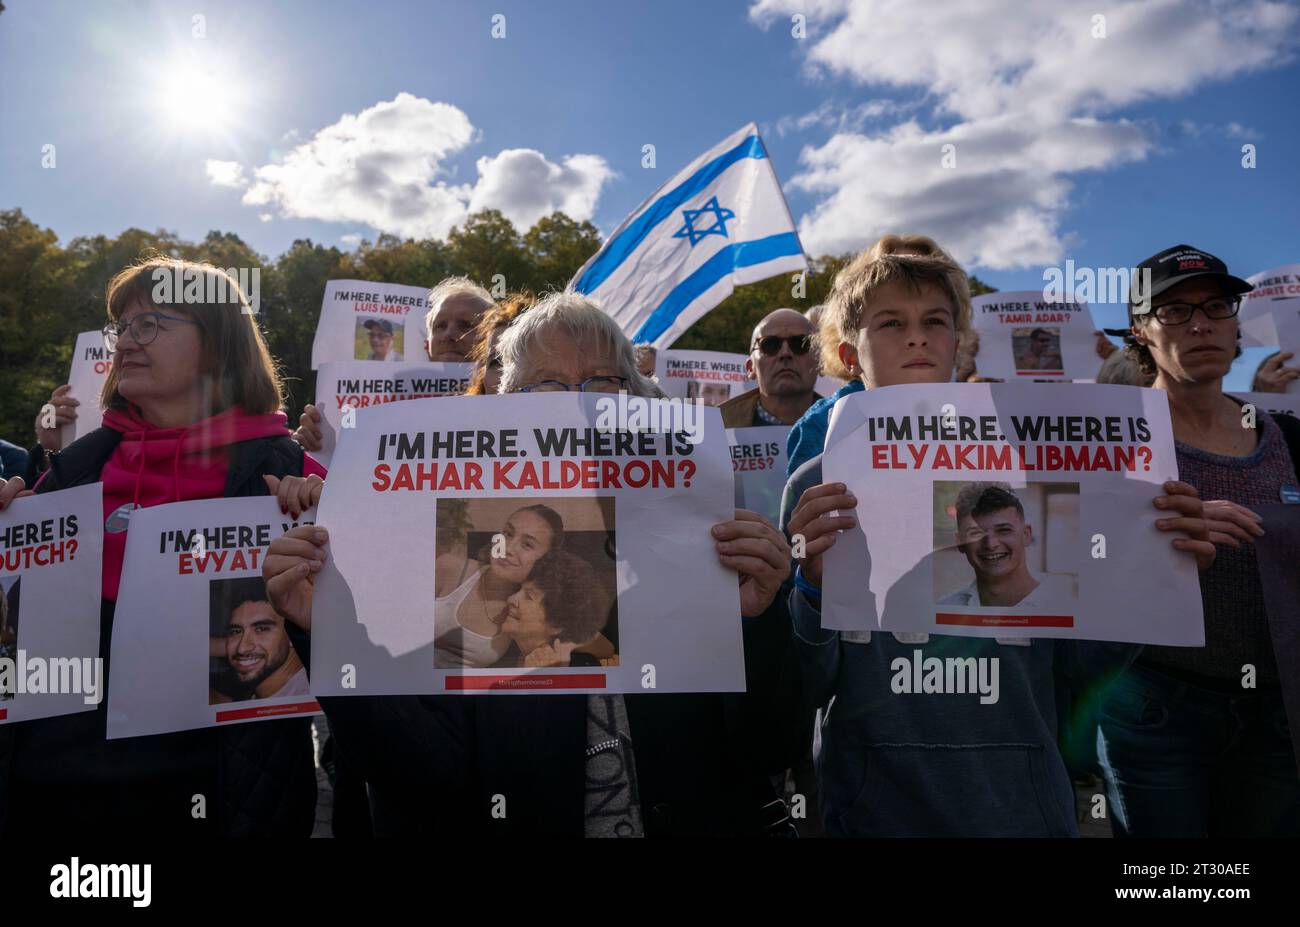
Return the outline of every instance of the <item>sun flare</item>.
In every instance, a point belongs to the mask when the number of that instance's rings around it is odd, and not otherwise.
[[[161,121],[175,132],[189,134],[227,134],[240,117],[243,100],[236,73],[211,61],[203,61],[193,56],[176,56],[156,73],[155,96]]]

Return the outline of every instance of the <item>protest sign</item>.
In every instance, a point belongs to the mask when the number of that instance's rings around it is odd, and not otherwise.
[[[986,294],[972,299],[973,325],[980,338],[975,368],[980,376],[1009,381],[1041,380],[1058,382],[1095,377],[1101,362],[1095,351],[1095,327],[1087,303],[1045,300],[1042,291],[1018,291]]]
[[[710,528],[733,517],[732,472],[719,413],[693,403],[576,393],[447,398],[396,403],[369,410],[336,449],[318,517],[330,533],[329,557],[316,579],[313,608],[312,689],[317,695],[741,691],[745,685],[736,578],[718,563]]]
[[[1015,384],[925,384],[877,389],[842,398],[833,411],[823,462],[824,481],[845,483],[858,499],[858,526],[842,533],[824,560],[823,626],[841,630],[880,630],[988,637],[1054,637],[1199,646],[1205,643],[1200,591],[1194,559],[1170,546],[1172,536],[1155,527],[1161,512],[1151,502],[1178,473],[1166,395],[1163,391],[1122,386],[1065,384],[1050,390]]]
[[[80,401],[75,421],[62,426],[62,446],[66,447],[74,441],[100,426],[102,422],[102,412],[99,405],[100,394],[111,367],[112,354],[106,350],[102,331],[80,332],[75,343],[68,382],[71,387],[70,395]]]
[[[102,554],[102,485],[97,483],[15,500],[0,516],[0,724],[93,710],[103,698],[104,673],[99,655]]]
[[[281,514],[275,498],[265,497],[197,500],[142,508],[132,513],[114,622],[111,657],[113,670],[107,725],[109,739],[315,714],[320,710],[309,692],[307,673],[281,618],[267,601],[261,573],[267,546],[289,528],[314,522],[314,510],[307,510],[296,522]]]
[[[396,401],[463,394],[467,387],[474,366],[467,362],[421,362],[397,365],[376,361],[345,361],[323,364],[318,371],[316,385],[316,404],[321,413],[322,448],[312,453],[324,466],[328,466],[336,445],[340,429],[354,427],[357,410]]]
[[[1251,406],[1256,410],[1256,414],[1284,414],[1300,419],[1300,390],[1286,393],[1272,393],[1248,392],[1230,393],[1229,395]]]
[[[1259,272],[1245,279],[1255,287],[1243,296],[1238,316],[1242,347],[1281,346],[1290,350],[1300,349],[1294,338],[1300,333],[1295,319],[1300,315],[1300,264],[1289,264]]]
[[[735,484],[735,506],[759,513],[773,524],[779,524],[782,493],[785,487],[787,458],[786,443],[790,429],[785,426],[761,426],[730,429],[726,432],[731,454]]]
[[[426,359],[424,326],[429,288],[358,280],[330,280],[326,286],[312,350],[312,370],[328,362],[367,360],[396,363]]]
[[[746,356],[721,352],[660,349],[656,359],[656,377],[659,385],[668,398],[697,399],[710,406],[716,406],[752,388],[745,370]]]

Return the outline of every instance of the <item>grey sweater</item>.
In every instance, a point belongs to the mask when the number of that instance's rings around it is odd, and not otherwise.
[[[1253,543],[1247,543],[1236,549],[1220,544],[1212,568],[1199,573],[1205,618],[1206,643],[1203,649],[1148,645],[1138,663],[1160,671],[1239,687],[1244,663],[1256,666],[1258,688],[1276,689],[1280,683]],[[1180,478],[1197,488],[1203,500],[1228,500],[1247,507],[1279,502],[1282,485],[1297,485],[1296,469],[1279,428],[1269,415],[1259,416],[1260,438],[1253,453],[1242,458],[1213,454],[1179,442],[1176,447]]]

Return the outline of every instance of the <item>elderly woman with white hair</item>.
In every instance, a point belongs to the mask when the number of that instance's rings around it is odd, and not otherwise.
[[[320,699],[342,752],[359,766],[368,783],[375,829],[378,834],[445,832],[524,835],[629,836],[684,834],[754,835],[786,829],[784,810],[769,782],[798,756],[811,721],[797,700],[781,699],[798,669],[785,593],[791,555],[782,533],[757,514],[737,509],[734,519],[712,527],[719,562],[737,574],[747,678],[747,693],[562,696],[510,698],[450,696]],[[582,295],[554,293],[516,320],[501,338],[501,394],[571,391],[656,395],[654,384],[638,373],[634,348],[612,319]],[[263,572],[275,608],[298,626],[309,627],[315,563],[325,557],[323,530],[308,527],[292,530],[271,545]],[[313,502],[322,485],[318,481],[289,486],[283,498]],[[493,813],[504,795],[507,813]]]

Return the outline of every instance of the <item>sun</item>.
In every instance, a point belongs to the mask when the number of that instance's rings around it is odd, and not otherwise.
[[[204,60],[195,55],[176,55],[155,70],[153,101],[158,108],[158,119],[176,134],[197,135],[227,135],[240,119],[244,101],[237,73],[234,69],[224,68],[215,60]]]

